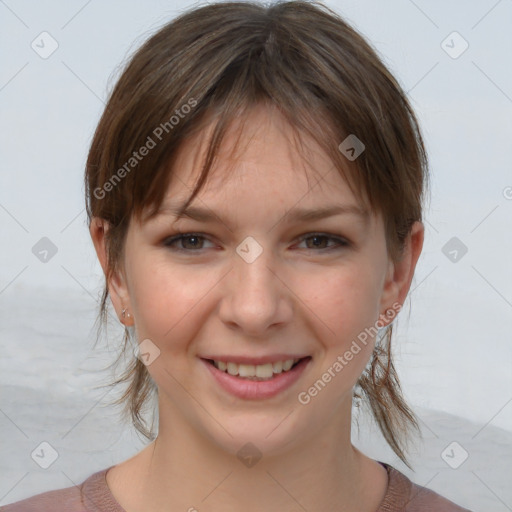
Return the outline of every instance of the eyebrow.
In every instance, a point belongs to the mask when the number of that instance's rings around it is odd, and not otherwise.
[[[312,209],[295,207],[289,210],[283,217],[287,222],[300,221],[314,221],[338,215],[351,215],[358,216],[366,225],[369,219],[369,215],[368,210],[356,205],[331,205]],[[190,206],[185,209],[181,206],[166,205],[158,210],[158,215],[168,213],[174,215],[177,220],[184,217],[201,222],[220,222],[225,223],[222,218],[211,210],[205,208]]]

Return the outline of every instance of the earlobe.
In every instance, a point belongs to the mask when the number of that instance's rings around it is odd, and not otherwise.
[[[106,240],[106,234],[109,228],[109,224],[106,220],[95,217],[91,221],[89,229],[96,253],[106,279],[108,279],[107,285],[109,294],[119,319],[124,325],[133,325],[133,316],[127,312],[130,304],[128,291],[124,277],[119,271],[108,273],[108,256]]]

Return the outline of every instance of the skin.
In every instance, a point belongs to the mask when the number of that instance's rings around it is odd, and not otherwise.
[[[361,205],[320,148],[306,138],[310,168],[290,140],[291,129],[275,110],[259,109],[248,115],[242,139],[245,143],[243,152],[233,156],[228,150],[238,131],[229,132],[213,174],[192,204],[210,209],[224,221],[205,223],[185,218],[177,222],[169,211],[148,222],[130,221],[122,268],[109,283],[110,298],[122,323],[135,326],[138,341],[150,339],[161,353],[147,368],[159,389],[159,434],[156,440],[130,459],[115,466],[107,474],[107,482],[115,498],[127,512],[183,510],[234,511],[321,511],[326,510],[375,512],[384,497],[388,483],[385,469],[350,444],[352,390],[372,354],[373,339],[306,405],[299,403],[297,394],[308,389],[343,354],[360,333],[376,323],[388,309],[405,301],[423,244],[424,226],[418,221],[413,226],[400,262],[394,262],[388,257],[382,216],[369,215],[367,223],[355,215],[345,214],[314,221],[289,221],[283,216],[294,206],[318,208],[334,204]],[[199,358],[208,353],[258,356],[276,353],[310,355],[313,359],[294,386],[267,400],[242,400],[220,389]],[[205,147],[203,133],[183,144],[167,194],[170,201],[182,203],[188,196],[198,174],[199,156]],[[101,219],[93,219],[90,230],[101,265],[106,272],[105,233],[108,227]],[[261,245],[263,253],[250,264],[236,254],[236,247],[249,235]],[[235,455],[249,441],[264,455],[256,465],[246,468]],[[173,245],[187,251],[181,253],[164,244],[180,228],[182,232],[200,232],[205,239],[186,239]],[[336,247],[337,241],[320,237],[317,249],[310,234],[321,232],[347,240],[350,245],[328,250],[323,247]],[[122,308],[127,308],[131,316],[122,319]],[[311,183],[299,169],[303,164]]]

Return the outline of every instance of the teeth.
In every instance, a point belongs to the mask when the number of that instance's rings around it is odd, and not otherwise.
[[[238,365],[238,373],[240,377],[249,377],[256,376],[256,369],[254,365],[246,365],[240,364],[242,365]]]
[[[294,362],[293,360],[288,360],[283,363],[283,371],[288,371],[293,366]]]
[[[278,374],[282,372],[283,368],[283,363],[280,361],[276,362],[275,362],[272,364],[273,368],[273,373],[274,373]]]
[[[274,374],[279,374],[290,370],[293,365],[301,359],[288,359],[290,360],[281,361],[259,365],[250,365],[219,361],[214,361],[214,366],[220,370],[224,371],[233,376],[239,376],[245,378],[250,378],[255,377],[259,379],[271,379]]]
[[[272,377],[273,373],[273,367],[271,363],[267,363],[269,364],[260,365],[256,366],[255,369],[256,377],[263,378],[268,378]]]
[[[235,376],[238,375],[239,369],[239,365],[230,362],[228,363],[227,364],[227,372],[231,375]]]

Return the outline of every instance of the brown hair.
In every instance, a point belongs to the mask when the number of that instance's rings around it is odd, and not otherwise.
[[[213,121],[214,127],[199,180],[184,208],[193,200],[205,182],[227,128],[251,108],[264,105],[279,109],[297,134],[307,134],[324,149],[357,198],[364,201],[372,212],[383,214],[388,252],[393,261],[399,260],[413,222],[422,220],[422,203],[428,178],[427,158],[418,123],[404,92],[371,46],[336,13],[320,3],[298,0],[263,5],[253,1],[211,3],[185,12],[157,31],[130,59],[112,92],[95,133],[87,160],[85,177],[87,214],[90,222],[94,216],[109,222],[106,240],[108,259],[106,282],[122,265],[125,235],[132,215],[140,220],[149,208],[148,218],[157,213],[167,189],[177,151],[183,141]],[[386,328],[386,342],[377,344],[371,360],[356,387],[362,391],[384,436],[396,454],[407,464],[404,448],[410,426],[419,431],[417,420],[403,398],[391,356],[392,324]],[[144,364],[134,356],[125,372],[116,382],[129,384],[118,403],[123,403],[137,430],[150,440],[153,436],[143,417],[143,407],[157,390]],[[337,146],[351,133],[364,143],[366,150],[354,161],[350,163]],[[106,323],[108,290],[105,284],[99,316],[100,326]],[[128,347],[129,333],[125,330],[123,351]]]

